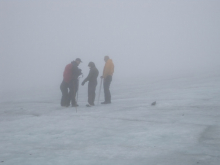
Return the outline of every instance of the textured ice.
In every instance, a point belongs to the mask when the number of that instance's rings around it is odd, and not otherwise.
[[[63,108],[59,105],[61,94],[58,87],[45,90],[4,92],[1,96],[0,109],[0,164],[9,165],[68,165],[72,164],[81,165],[132,165],[136,164],[141,165],[169,165],[173,164],[178,165],[219,165],[220,157],[220,76],[208,76],[204,77],[191,77],[161,80],[154,80],[145,78],[141,79],[126,79],[122,80],[117,78],[113,79],[112,88],[112,105],[100,105],[89,108],[85,107],[87,98],[86,92],[87,86],[80,87],[79,98],[79,106],[76,114],[76,108]],[[157,102],[155,106],[150,106],[153,101]],[[103,101],[103,93],[100,100]]]

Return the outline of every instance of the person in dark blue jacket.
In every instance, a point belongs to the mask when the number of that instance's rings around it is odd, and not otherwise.
[[[70,94],[70,99],[72,106],[73,107],[77,107],[78,105],[76,101],[76,94],[78,90],[78,86],[79,82],[78,77],[82,74],[81,69],[78,68],[79,64],[82,62],[80,58],[77,58],[76,60],[72,62],[72,80],[70,82],[70,91],[69,96]]]
[[[90,71],[88,75],[84,80],[81,85],[83,85],[88,81],[89,81],[88,86],[88,103],[90,103],[85,106],[91,107],[89,106],[94,106],[95,96],[96,95],[95,92],[97,84],[97,78],[99,74],[99,72],[96,67],[94,63],[95,62],[91,62],[87,65],[90,67]]]

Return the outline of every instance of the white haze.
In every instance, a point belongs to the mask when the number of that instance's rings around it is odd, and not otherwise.
[[[149,78],[153,77],[184,76],[218,72],[220,71],[220,30],[220,1],[216,0],[187,0],[183,1],[177,0],[115,0],[110,1],[98,0],[91,1],[77,0],[70,1],[66,0],[58,1],[30,1],[0,0],[0,65],[1,89],[7,90],[12,89],[35,88],[57,86],[57,90],[62,80],[62,75],[65,65],[69,63],[77,57],[81,58],[83,62],[80,66],[86,76],[88,73],[87,63],[91,61],[95,62],[101,73],[104,65],[103,57],[108,54],[113,60],[115,64],[115,73],[114,77],[117,79],[128,77],[132,79],[139,76]]]

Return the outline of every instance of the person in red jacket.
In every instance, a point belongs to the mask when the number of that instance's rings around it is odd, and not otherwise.
[[[61,102],[61,106],[65,106],[66,107],[70,106],[70,101],[71,101],[73,107],[76,103],[75,100],[76,91],[77,93],[76,85],[73,85],[73,82],[77,81],[74,79],[78,79],[78,76],[81,75],[81,71],[78,67],[81,61],[82,63],[81,59],[77,58],[76,60],[71,62],[70,64],[66,65],[65,69],[63,73],[63,80],[60,86],[60,87],[62,94]]]

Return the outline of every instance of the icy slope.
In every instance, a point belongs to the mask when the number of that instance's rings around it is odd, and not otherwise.
[[[101,105],[90,108],[85,107],[87,98],[86,93],[86,87],[80,87],[79,100],[80,108],[79,106],[76,114],[76,108],[62,108],[59,104],[61,94],[58,87],[52,90],[42,91],[14,93],[6,93],[1,97],[0,108],[0,164],[9,165],[93,165],[132,165],[136,164],[141,165],[169,165],[173,164],[180,165],[218,165],[220,160],[220,78],[219,76],[194,78],[193,77],[156,81],[146,81],[137,80],[132,82],[118,79],[113,79],[112,88],[112,105]],[[151,106],[152,101],[157,101],[156,106]]]

